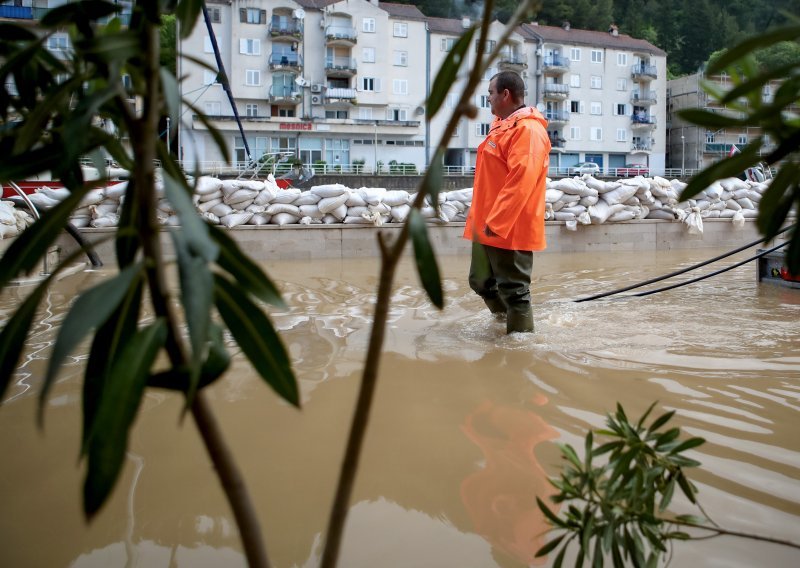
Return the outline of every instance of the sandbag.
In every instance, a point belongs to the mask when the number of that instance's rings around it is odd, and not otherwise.
[[[342,206],[346,207],[347,198],[348,198],[347,194],[343,193],[336,196],[326,197],[323,198],[316,204],[320,211],[324,214],[330,213]]]
[[[308,192],[317,195],[321,198],[337,197],[349,191],[349,188],[341,184],[331,184],[314,186],[309,189]]]
[[[242,211],[238,211],[224,216],[220,216],[220,224],[229,228],[233,228],[233,227],[247,223],[253,215],[253,213]]]

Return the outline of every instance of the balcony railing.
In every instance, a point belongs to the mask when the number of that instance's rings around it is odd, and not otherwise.
[[[351,27],[335,25],[326,26],[325,34],[328,41],[343,40],[355,43],[357,39],[357,33],[355,28]]]
[[[355,73],[357,68],[356,61],[354,58],[340,57],[326,57],[325,62],[325,67],[326,71],[340,71],[344,72]]]
[[[302,67],[302,56],[296,53],[274,53],[270,55],[269,64],[272,69],[281,67],[296,68]]]
[[[527,68],[527,59],[523,56],[519,55],[515,53],[507,53],[501,52],[498,58],[498,65],[502,67],[504,66],[508,67],[523,68]]]
[[[570,117],[570,112],[562,110],[546,110],[544,114],[545,119],[549,122],[567,122]]]
[[[713,154],[726,155],[730,154],[731,151],[734,144],[726,143],[705,143],[704,148],[704,153]]]
[[[656,124],[656,118],[653,116],[644,115],[640,114],[641,115],[632,115],[631,117],[632,127],[654,127]]]
[[[647,151],[647,152],[651,151],[653,146],[651,142],[633,142],[631,146],[631,152],[643,152]]]
[[[648,90],[641,90],[637,89],[632,91],[631,96],[631,101],[635,104],[653,104],[657,102],[656,96],[656,92]]]
[[[638,64],[631,67],[631,73],[634,78],[657,78],[657,69],[655,65],[642,64]]]
[[[545,83],[543,89],[544,95],[549,96],[554,96],[560,98],[564,98],[569,95],[570,86],[566,84],[556,83]]]
[[[274,100],[279,99],[287,100],[288,99],[298,99],[301,95],[300,90],[293,85],[273,84],[270,89],[269,92],[270,99]]]
[[[565,148],[566,143],[566,139],[562,138],[556,138],[550,137],[551,147],[554,148]]]
[[[562,56],[558,55],[553,55],[549,56],[546,56],[543,61],[543,65],[545,70],[556,69],[560,69],[565,70],[569,69],[570,65],[570,61],[566,58]]]
[[[303,36],[303,26],[301,23],[279,22],[274,22],[269,25],[269,33],[271,38],[282,37],[291,37],[299,39]]]
[[[351,100],[356,99],[357,94],[356,89],[348,88],[328,88],[324,95],[326,99],[331,100]]]

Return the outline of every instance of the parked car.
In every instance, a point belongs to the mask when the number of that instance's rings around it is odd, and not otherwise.
[[[615,169],[615,175],[619,177],[633,177],[638,175],[645,176],[645,177],[649,176],[649,169],[647,166],[640,164],[626,164],[625,166],[621,167]]]
[[[585,174],[596,175],[600,174],[600,168],[598,164],[591,162],[581,162],[583,163],[578,163],[573,166],[569,168],[569,175],[581,175]]]

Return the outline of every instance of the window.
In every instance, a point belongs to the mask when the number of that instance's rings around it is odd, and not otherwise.
[[[260,55],[260,39],[249,39],[241,38],[240,41],[240,53],[247,55]]]
[[[245,85],[250,86],[260,86],[260,70],[246,70],[246,76]]]
[[[591,50],[591,62],[596,63],[602,63],[603,59],[603,52],[600,50],[593,50],[595,49]]]
[[[396,108],[388,110],[389,114],[389,120],[398,121],[407,121],[407,109],[400,109]]]
[[[460,136],[461,130],[461,125],[460,123],[454,128],[453,132],[452,137],[456,137]]]
[[[580,113],[581,111],[581,106],[579,101],[570,101],[570,109],[571,113]]]
[[[281,117],[295,117],[295,109],[292,107],[279,107],[278,110],[278,116]]]
[[[365,107],[361,106],[358,110],[359,110],[359,114],[358,118],[367,120],[368,119],[372,119],[373,117],[373,109],[370,107]]]
[[[66,51],[68,48],[68,39],[66,35],[53,35],[48,38],[47,48],[51,51]]]
[[[204,52],[207,53],[213,53],[213,47],[210,36],[205,36],[204,39]]]
[[[362,18],[362,31],[366,33],[375,33],[376,29],[376,20],[373,18]]]
[[[218,7],[207,7],[209,18],[212,23],[221,23],[221,9]]]
[[[744,145],[748,144],[748,138],[746,134],[739,134],[738,137],[738,142],[736,142],[740,145]]]
[[[456,42],[456,38],[442,38],[440,43],[441,51],[447,52],[451,51]]]
[[[579,88],[580,86],[580,75],[578,74],[571,74],[570,79],[570,87]]]
[[[370,77],[362,77],[361,83],[362,89],[360,90],[367,91],[371,91],[375,92],[379,91],[379,79]]]
[[[325,110],[325,119],[348,119],[348,110]]]
[[[617,53],[617,65],[620,66],[627,66],[627,54],[625,53]]]
[[[364,47],[362,50],[362,58],[363,62],[371,63],[375,63],[375,48],[371,47]]]
[[[402,79],[393,79],[393,94],[404,95],[408,95],[408,80]]]
[[[592,75],[590,81],[592,90],[593,89],[602,89],[602,76]]]
[[[590,114],[595,115],[601,115],[602,113],[602,103],[600,102],[594,101],[590,103]]]
[[[484,136],[488,135],[490,128],[490,123],[480,123],[476,124],[476,135],[480,136]]]
[[[258,115],[258,104],[255,104],[249,103],[245,105],[246,107],[246,116],[249,117],[257,117]]]
[[[628,113],[626,108],[628,106],[624,103],[619,103],[615,106],[616,110],[615,114],[619,116],[624,116]]]
[[[496,40],[486,40],[484,44],[484,53],[487,54],[494,50],[496,45]],[[475,42],[476,53],[478,52],[480,44],[478,39]]]
[[[627,89],[627,79],[625,78],[617,78],[616,83],[616,89],[619,91],[626,91]]]
[[[209,116],[221,116],[221,103],[218,101],[206,101],[205,104],[205,114]]]
[[[627,130],[625,129],[617,129],[616,134],[616,140],[620,142],[625,142],[627,139]]]
[[[579,48],[571,48],[570,55],[570,59],[573,61],[580,61],[581,59],[581,49]]]
[[[408,37],[408,24],[405,22],[395,22],[393,26],[393,37]]]
[[[490,108],[489,98],[488,95],[479,95],[478,98],[478,107],[481,108]]]
[[[240,8],[240,22],[245,22],[251,24],[266,24],[266,10],[262,10],[255,8]]]
[[[713,132],[707,131],[706,134],[706,143],[714,143],[715,141],[715,133]]]
[[[218,73],[213,71],[206,70],[204,73],[203,85],[210,85],[218,83]]]
[[[591,127],[590,130],[590,140],[595,141],[602,141],[602,128],[596,127]]]
[[[408,51],[394,51],[394,66],[408,66]]]
[[[570,127],[570,139],[573,140],[580,140],[581,138],[581,132],[580,127],[575,126],[571,126],[573,127]]]
[[[446,107],[450,109],[451,109],[455,108],[457,104],[459,99],[459,95],[454,93],[449,93],[446,98]]]

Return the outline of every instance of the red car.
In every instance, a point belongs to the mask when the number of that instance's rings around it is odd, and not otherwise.
[[[649,176],[649,169],[647,166],[640,164],[626,164],[625,166],[621,167],[615,169],[615,175],[619,177],[631,177],[639,175],[646,177]]]

